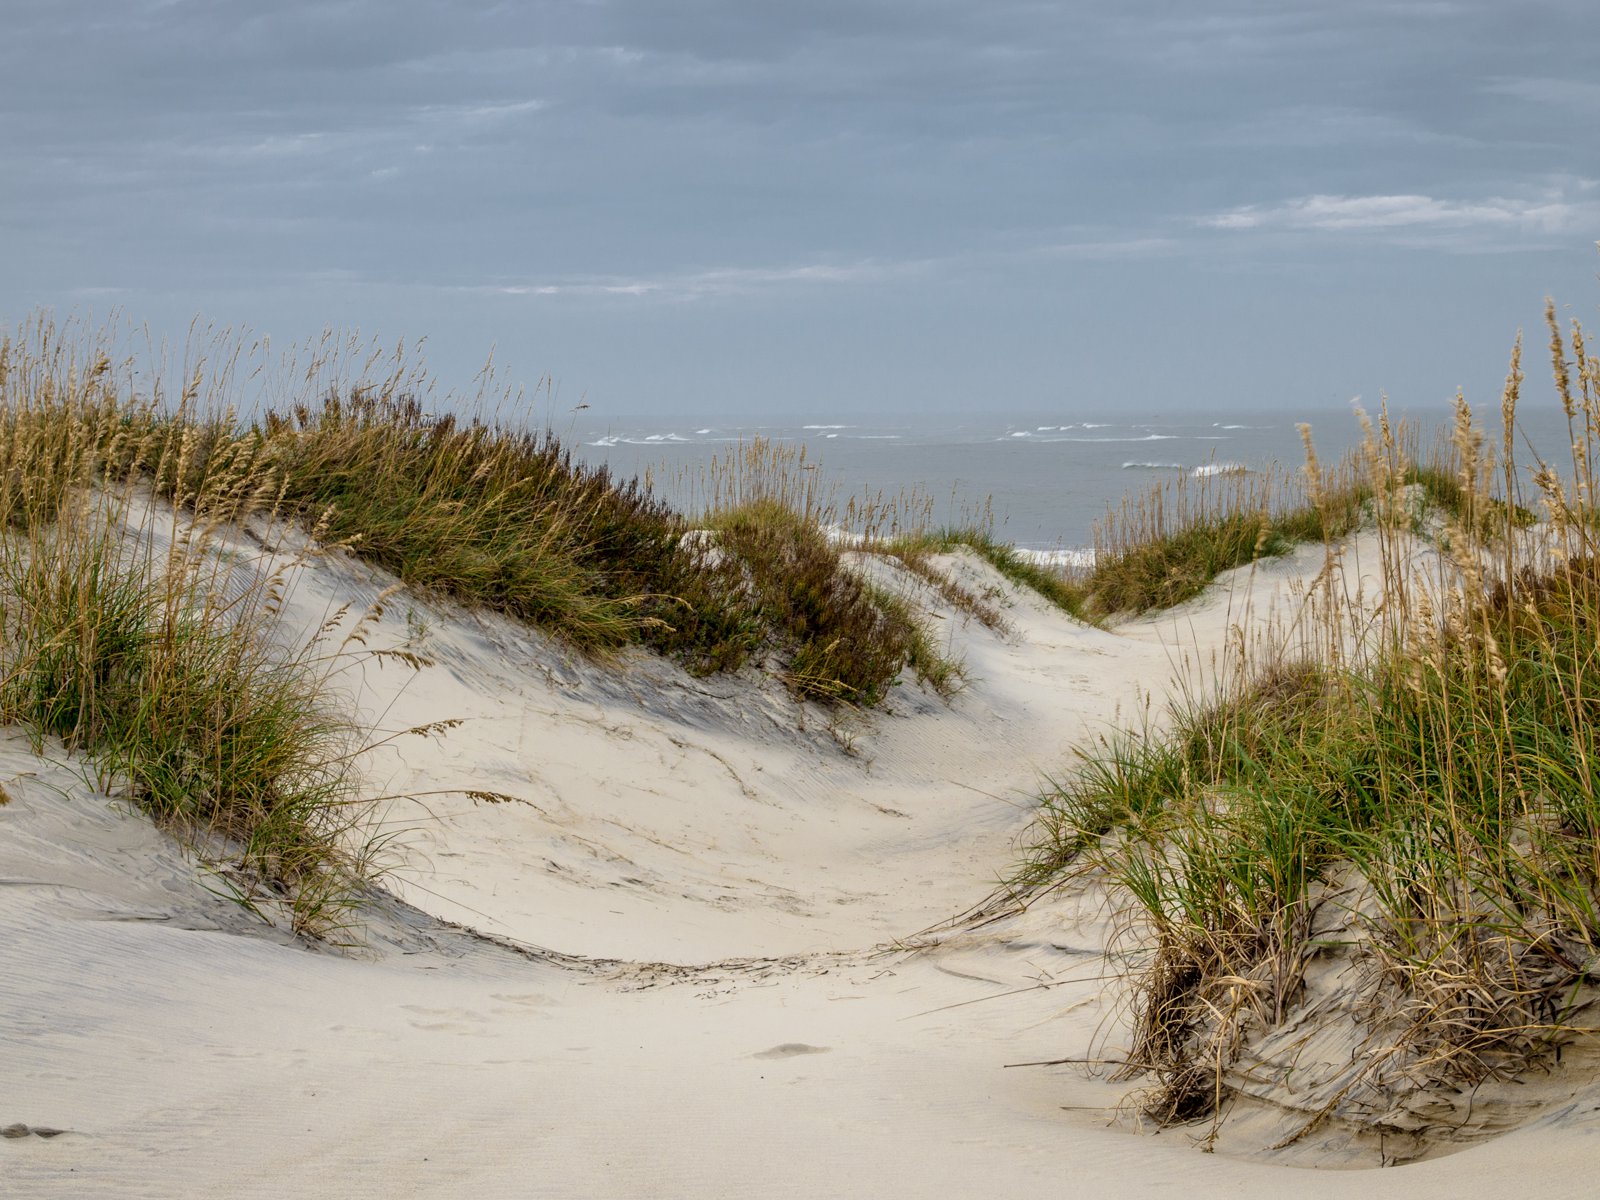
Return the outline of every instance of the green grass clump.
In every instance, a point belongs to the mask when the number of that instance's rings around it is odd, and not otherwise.
[[[914,665],[941,690],[951,685],[954,669],[943,664],[905,606],[882,594],[844,566],[840,553],[817,526],[774,499],[756,499],[713,518],[722,565],[739,573],[737,589],[783,657],[785,677],[797,694],[816,699],[870,705],[881,702],[905,665]]]
[[[330,394],[318,408],[299,407],[286,417],[269,416],[265,429],[270,461],[280,477],[285,505],[403,580],[544,628],[587,650],[603,650],[641,641],[682,652],[705,670],[740,661],[737,620],[704,572],[679,548],[685,529],[681,518],[631,484],[618,484],[605,469],[576,464],[554,437],[425,414],[413,398],[374,396],[357,389],[345,400]]]
[[[1212,520],[1187,525],[1165,536],[1133,545],[1115,554],[1098,557],[1086,585],[1097,609],[1110,613],[1134,613],[1169,608],[1197,596],[1219,574],[1275,552],[1284,552],[1292,543],[1275,533],[1272,523],[1264,514],[1232,514]]]
[[[107,780],[157,820],[192,836],[233,844],[235,867],[271,888],[319,896],[316,906],[291,903],[292,922],[302,932],[326,932],[332,890],[360,890],[359,848],[346,843],[362,814],[347,766],[355,731],[322,700],[309,656],[285,652],[257,626],[258,614],[209,608],[190,561],[179,570],[140,559],[106,511],[81,531],[57,527],[23,551],[7,546],[0,567],[7,644],[0,690],[0,715],[85,754]]]
[[[1342,537],[1358,525],[1369,491],[1347,485],[1329,489],[1318,504],[1306,497],[1297,480],[1239,473],[1168,485],[1109,514],[1097,533],[1094,566],[1078,581],[1087,611],[1103,614],[1136,614],[1173,607],[1199,595],[1220,574],[1262,559],[1289,554],[1296,545]]]
[[[224,562],[208,530],[221,510],[231,518],[251,515],[239,497],[260,489],[248,478],[193,467],[194,431],[116,396],[110,360],[95,348],[87,356],[45,326],[0,343],[0,702],[0,719],[24,725],[38,741],[54,736],[94,764],[105,783],[194,844],[218,848],[241,901],[281,900],[297,932],[332,934],[371,877],[375,842],[360,833],[366,815],[350,767],[357,731],[331,710],[319,675],[316,645],[288,646],[276,635],[273,602],[287,577]],[[189,477],[189,518],[158,522],[141,491],[164,470]]]
[[[1095,564],[1070,582],[1079,599],[1079,614],[1087,617],[1142,613],[1170,608],[1196,597],[1221,574],[1260,560],[1290,554],[1297,546],[1338,540],[1381,513],[1388,522],[1420,534],[1426,531],[1430,514],[1450,524],[1456,533],[1478,543],[1534,524],[1535,513],[1494,493],[1501,482],[1482,474],[1488,464],[1477,458],[1479,477],[1463,477],[1461,449],[1451,440],[1435,448],[1429,460],[1417,463],[1411,431],[1388,429],[1387,417],[1368,434],[1375,445],[1387,439],[1399,454],[1391,471],[1355,455],[1324,473],[1312,455],[1307,470],[1296,474],[1235,472],[1164,484],[1110,512],[1097,530]]]
[[[948,552],[959,546],[970,548],[1009,581],[1031,590],[1073,617],[1088,620],[1085,604],[1086,592],[1065,573],[1029,560],[1012,545],[1000,542],[981,527],[945,529],[904,538],[890,544],[889,551],[903,558],[935,552]],[[956,597],[957,605],[974,613],[986,624],[993,626],[1000,619],[989,620],[980,602]]]
[[[1463,531],[1480,540],[1499,536],[1509,526],[1514,529],[1525,529],[1537,523],[1537,514],[1531,509],[1488,493],[1484,486],[1475,487],[1463,485],[1458,468],[1450,465],[1453,455],[1439,455],[1440,461],[1426,464],[1411,464],[1405,469],[1404,478],[1408,484],[1420,485],[1424,489],[1427,501]]]
[[[1357,946],[1379,969],[1371,998],[1376,1046],[1360,1080],[1367,1101],[1430,1080],[1464,1084],[1517,1071],[1572,1036],[1600,946],[1600,751],[1600,561],[1593,546],[1591,451],[1600,441],[1600,367],[1574,329],[1576,392],[1565,370],[1565,342],[1550,318],[1560,400],[1579,433],[1567,478],[1541,462],[1534,474],[1552,521],[1539,542],[1508,535],[1528,526],[1515,492],[1516,463],[1488,461],[1465,404],[1458,406],[1452,475],[1431,480],[1411,470],[1388,430],[1366,444],[1364,490],[1393,501],[1407,483],[1423,483],[1446,513],[1437,577],[1419,579],[1398,546],[1410,523],[1380,519],[1385,601],[1378,613],[1338,603],[1331,577],[1320,609],[1327,660],[1266,663],[1212,702],[1177,708],[1168,727],[1105,742],[1043,798],[1039,839],[1021,885],[1046,886],[1079,871],[1100,870],[1129,902],[1144,944],[1135,971],[1137,1017],[1131,1069],[1155,1077],[1147,1111],[1164,1122],[1214,1115],[1233,1087],[1229,1072],[1251,1036],[1281,1027],[1303,994],[1308,964],[1334,940]],[[1509,454],[1521,382],[1519,345],[1501,406]]]
[[[965,686],[967,676],[964,665],[938,648],[926,624],[916,616],[907,600],[880,587],[873,586],[870,590],[872,601],[888,622],[903,631],[908,643],[906,663],[917,676],[940,696],[949,699]]]
[[[674,655],[695,673],[737,669],[762,649],[776,649],[793,689],[809,699],[878,703],[904,665],[939,674],[924,640],[904,612],[891,612],[848,570],[822,532],[810,498],[815,475],[784,471],[788,459],[762,452],[736,476],[741,503],[712,515],[714,545],[635,482],[620,484],[603,468],[577,464],[551,433],[526,434],[488,423],[427,415],[412,398],[356,392],[266,420],[265,457],[279,478],[283,506],[406,582],[525,621],[590,652],[640,644]]]

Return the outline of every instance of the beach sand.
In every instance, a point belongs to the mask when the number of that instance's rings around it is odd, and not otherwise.
[[[15,730],[0,740],[0,902],[6,946],[0,992],[6,1059],[0,1113],[0,1194],[11,1196],[1054,1196],[1405,1197],[1592,1196],[1600,1137],[1600,1089],[1581,1065],[1538,1077],[1481,1128],[1511,1131],[1392,1170],[1307,1169],[1375,1167],[1387,1152],[1333,1125],[1285,1152],[1263,1149],[1304,1117],[1265,1100],[1226,1124],[1213,1154],[1198,1147],[1210,1127],[1149,1132],[1117,1113],[1136,1085],[1080,1065],[1007,1066],[1044,1060],[1109,1057],[1126,1045],[1126,986],[1106,952],[1121,923],[1097,888],[1059,889],[1022,910],[984,904],[1018,863],[1041,778],[1071,768],[1073,747],[1157,711],[1175,686],[1202,691],[1252,629],[1291,630],[1321,548],[1223,579],[1201,602],[1108,632],[1078,624],[963,553],[945,565],[1003,604],[1010,631],[990,632],[902,578],[967,667],[968,687],[948,703],[906,683],[880,712],[831,717],[754,674],[697,680],[646,654],[590,663],[525,628],[400,594],[368,642],[417,650],[433,663],[417,671],[367,658],[339,675],[345,699],[382,731],[459,718],[443,735],[396,738],[365,761],[375,793],[502,792],[519,802],[479,803],[456,793],[390,801],[383,814],[394,867],[349,953],[296,941],[240,909],[166,835],[101,791],[59,746],[38,757]],[[331,555],[306,566],[288,602],[290,626],[310,632],[344,603],[360,613],[391,581],[361,564]],[[1351,580],[1361,577],[1360,544],[1347,557]]]

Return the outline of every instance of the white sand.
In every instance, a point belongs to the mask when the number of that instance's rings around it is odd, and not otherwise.
[[[391,885],[410,904],[373,907],[367,949],[352,957],[297,945],[206,890],[205,877],[161,834],[96,791],[64,756],[39,760],[15,734],[0,742],[0,778],[14,802],[0,809],[0,1018],[5,1054],[0,1121],[70,1132],[0,1140],[0,1194],[22,1196],[1082,1196],[1395,1197],[1594,1196],[1600,1092],[1571,1070],[1541,1086],[1542,1114],[1523,1128],[1448,1156],[1386,1171],[1320,1171],[1196,1150],[1193,1131],[1140,1134],[1110,1120],[1127,1087],[1073,1066],[1009,1068],[1004,1064],[1112,1052],[1121,1045],[1120,988],[1102,954],[1113,925],[1096,893],[1056,894],[1018,916],[926,934],[984,899],[1014,864],[1040,774],[1068,767],[1071,746],[1140,712],[1141,688],[1162,695],[1185,656],[1202,663],[1245,617],[1238,595],[1251,587],[1289,616],[1321,553],[1234,580],[1183,612],[1111,634],[1081,627],[964,557],[953,568],[1007,598],[1015,636],[1003,639],[941,608],[937,615],[972,679],[950,706],[907,684],[884,712],[839,727],[752,678],[695,681],[643,655],[609,666],[581,663],[522,630],[398,598],[372,644],[417,643],[438,663],[418,673],[371,663],[345,677],[352,701],[390,730],[451,717],[466,723],[440,739],[399,739],[373,758],[374,786],[387,793],[466,787],[510,792],[528,803],[485,805],[450,796],[394,803],[386,815],[404,848]],[[321,561],[300,579],[290,616],[309,630],[338,602],[369,603],[385,582],[358,566]],[[518,953],[433,921],[426,913],[553,953]],[[1376,1161],[1368,1148],[1318,1152],[1347,1167]],[[1266,1144],[1243,1135],[1220,1143],[1224,1151]]]

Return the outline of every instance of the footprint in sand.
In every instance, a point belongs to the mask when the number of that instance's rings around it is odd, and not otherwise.
[[[11,1139],[17,1139],[31,1135],[47,1139],[56,1137],[67,1131],[48,1127],[31,1127],[22,1123],[15,1123],[0,1128],[0,1138]]]
[[[804,1055],[817,1054],[829,1052],[831,1048],[795,1042],[781,1044],[760,1052],[755,1053],[752,1057],[765,1060],[790,1058]]]

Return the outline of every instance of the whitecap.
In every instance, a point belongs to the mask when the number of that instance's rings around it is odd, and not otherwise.
[[[1249,468],[1243,464],[1235,462],[1219,462],[1202,465],[1193,470],[1193,477],[1200,478],[1218,476],[1245,474],[1249,472]]]
[[[1047,440],[1077,443],[1117,443],[1144,442],[1160,440],[1178,440],[1181,435],[1157,434],[1151,434],[1140,436],[1114,437],[1073,437],[1049,439]]]
[[[1014,552],[1024,560],[1040,566],[1060,569],[1069,567],[1082,568],[1092,567],[1095,560],[1095,551],[1091,548],[1069,548],[1049,550],[1037,550],[1017,547]]]

